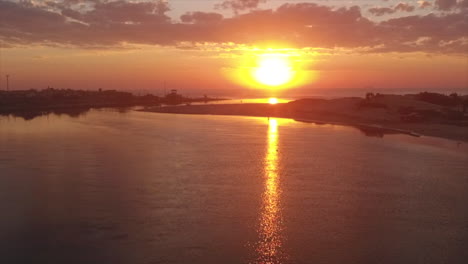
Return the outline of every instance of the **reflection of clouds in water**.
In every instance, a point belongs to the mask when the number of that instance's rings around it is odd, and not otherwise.
[[[283,241],[281,232],[282,226],[282,220],[280,206],[280,197],[281,191],[279,187],[278,156],[278,123],[276,119],[269,119],[268,142],[265,158],[265,170],[265,188],[262,199],[262,210],[260,218],[260,222],[258,228],[258,241],[255,246],[256,254],[256,260],[252,263],[263,263],[267,264],[280,263],[284,262],[285,257],[282,251]]]

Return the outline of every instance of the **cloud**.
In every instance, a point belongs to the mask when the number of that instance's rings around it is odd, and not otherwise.
[[[227,0],[218,5],[216,5],[216,8],[221,9],[230,9],[237,13],[240,11],[257,8],[260,3],[266,2],[266,0]]]
[[[276,9],[256,10],[232,17],[224,17],[219,13],[189,12],[180,17],[181,22],[172,21],[166,14],[169,9],[165,1],[137,2],[115,1],[111,2],[95,1],[81,1],[55,2],[54,7],[39,6],[0,0],[0,42],[3,46],[26,45],[70,45],[84,48],[95,47],[111,48],[131,44],[144,44],[186,47],[187,43],[198,44],[208,43],[221,45],[227,43],[254,45],[284,44],[291,47],[342,48],[382,52],[404,52],[409,51],[466,53],[468,34],[468,10],[460,9],[455,12],[447,12],[422,16],[409,16],[390,19],[377,23],[363,16],[358,6],[336,8],[310,3],[284,4]],[[399,10],[409,10],[407,6],[399,6]]]
[[[468,26],[468,13],[463,12],[459,13],[454,13],[443,16],[439,16],[432,14],[424,16],[412,16],[393,19],[379,23],[380,34],[385,36],[386,42],[381,51],[387,50],[412,51],[422,50],[429,52],[456,52],[465,54],[468,49],[467,41],[468,37],[466,30]],[[444,43],[450,43],[454,44],[449,47]],[[426,39],[422,43],[420,39]]]
[[[468,8],[468,0],[437,0],[435,1],[435,5],[438,9],[443,10],[449,10],[457,8],[462,8],[460,9]]]
[[[391,14],[395,13],[395,10],[393,8],[385,7],[372,7],[371,9],[370,7],[368,11],[372,14],[377,16],[381,16],[387,14]]]
[[[220,22],[223,18],[224,17],[220,14],[211,12],[188,12],[180,17],[181,21],[187,23],[207,23]]]
[[[170,10],[166,2],[161,1],[147,2],[128,2],[121,0],[117,1],[107,2],[94,1],[93,9],[84,13],[68,8],[62,9],[62,14],[68,17],[87,23],[100,24],[123,23],[161,23],[169,21],[169,17],[164,14]],[[70,1],[80,1],[78,0],[67,0]]]
[[[393,7],[373,7],[368,10],[370,13],[376,16],[382,16],[387,14],[391,14],[395,13],[399,11],[406,12],[413,12],[415,9],[415,7],[407,3],[399,2],[401,3],[399,3]]]
[[[457,4],[457,0],[436,0],[435,2],[435,6],[440,9],[443,10],[448,10],[454,8]]]
[[[423,1],[418,1],[419,6],[421,9],[425,9],[424,8],[432,6],[432,3],[428,1],[422,0]]]
[[[411,12],[415,10],[415,7],[407,3],[401,3],[403,2],[399,3],[393,8],[396,10],[407,12]]]
[[[468,9],[468,0],[460,0],[458,3],[458,7],[464,9]]]

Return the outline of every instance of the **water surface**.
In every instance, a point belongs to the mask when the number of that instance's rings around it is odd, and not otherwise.
[[[43,116],[27,121],[20,118],[0,117],[0,263],[465,263],[468,259],[468,147],[464,144],[433,138],[415,138],[403,135],[389,135],[382,137],[367,137],[357,129],[340,126],[307,124],[284,119],[276,119],[224,116],[199,116],[93,110],[80,116],[53,115]]]

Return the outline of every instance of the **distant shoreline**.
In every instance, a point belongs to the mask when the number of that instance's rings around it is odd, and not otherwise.
[[[343,105],[360,102],[360,98],[344,98],[340,99],[324,100],[317,101],[313,99],[305,104],[304,109],[301,100],[273,105],[265,103],[225,104],[199,105],[178,106],[164,107],[147,107],[137,111],[174,114],[220,115],[287,118],[302,122],[320,124],[327,124],[349,126],[357,128],[367,135],[381,137],[387,134],[404,134],[417,137],[422,136],[430,136],[444,138],[457,141],[468,142],[468,126],[462,122],[454,124],[447,122],[426,121],[416,122],[405,122],[387,117],[381,109],[362,110],[357,108],[353,110],[339,109],[333,105],[338,102]],[[307,104],[313,104],[309,110]],[[322,105],[319,107],[314,107],[315,105]],[[377,112],[373,116],[371,112]]]
[[[10,115],[23,117],[30,119],[43,114],[52,113],[60,113],[76,115],[94,108],[126,108],[140,106],[152,106],[167,105],[186,104],[224,100],[221,98],[211,98],[205,95],[203,97],[193,98],[185,97],[177,93],[177,90],[173,90],[163,97],[156,96],[151,94],[139,95],[135,95],[131,93],[114,90],[103,90],[101,89],[93,91],[85,90],[55,89],[50,87],[42,90],[24,90],[0,91],[0,115]]]

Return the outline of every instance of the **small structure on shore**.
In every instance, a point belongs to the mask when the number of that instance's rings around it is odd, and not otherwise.
[[[178,94],[176,89],[172,89],[170,93],[165,96],[165,100],[167,104],[175,105],[180,104],[183,100],[183,99],[182,95]]]

